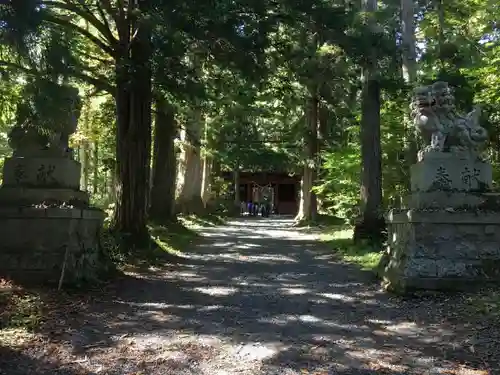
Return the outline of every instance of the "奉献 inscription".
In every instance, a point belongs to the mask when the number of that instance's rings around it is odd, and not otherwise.
[[[38,183],[43,184],[48,184],[55,183],[56,181],[53,175],[55,170],[55,166],[54,165],[50,165],[46,166],[43,164],[38,167],[36,179]]]
[[[18,184],[22,183],[26,176],[26,173],[23,165],[21,164],[17,164],[15,167],[14,172],[14,176],[16,184]]]
[[[466,185],[467,185],[469,189],[471,189],[473,185],[473,183],[479,181],[480,173],[480,172],[477,168],[472,169],[467,166],[466,165],[463,171],[462,170],[461,178],[462,182]]]
[[[438,190],[446,190],[451,188],[451,179],[445,167],[441,166],[440,165],[437,169],[436,174],[434,180],[432,184],[432,188]]]

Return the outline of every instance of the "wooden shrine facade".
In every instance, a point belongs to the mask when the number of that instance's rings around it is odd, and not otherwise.
[[[256,187],[260,187],[271,186],[273,193],[273,199],[274,207],[279,214],[293,215],[297,214],[300,194],[300,176],[291,176],[286,173],[270,172],[240,172],[240,199],[246,203],[250,202],[254,199]],[[233,183],[234,188],[234,177],[232,172],[224,172],[224,179]]]

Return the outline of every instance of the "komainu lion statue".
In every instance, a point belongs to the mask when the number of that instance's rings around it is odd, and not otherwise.
[[[13,151],[14,156],[45,156],[50,155],[56,157],[71,157],[72,151],[69,147],[69,138],[76,130],[78,120],[82,106],[78,88],[41,78],[26,84],[22,92],[23,101],[17,105],[16,122],[8,135],[9,144]]]
[[[454,102],[455,98],[447,83],[439,81],[429,86],[422,86],[415,90],[412,105],[415,126],[422,136],[426,145],[419,153],[419,160],[423,159],[426,154],[434,152],[450,152],[474,158],[479,157],[488,139],[487,131],[479,125],[480,107],[476,108],[465,116],[457,113]]]

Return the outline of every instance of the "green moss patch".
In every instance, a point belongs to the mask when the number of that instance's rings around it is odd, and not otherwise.
[[[353,239],[353,228],[338,226],[325,229],[320,236],[320,240],[330,246],[334,252],[347,262],[358,265],[361,269],[366,270],[375,271],[378,264],[382,256],[382,252],[380,247],[364,242],[360,244],[354,244]]]

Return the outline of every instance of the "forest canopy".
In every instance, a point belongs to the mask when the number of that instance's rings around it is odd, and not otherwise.
[[[0,130],[0,149],[4,157],[10,156],[7,133],[20,118],[18,109],[26,102],[25,88],[41,79],[75,86],[79,91],[82,102],[77,131],[71,141],[83,169],[81,187],[90,192],[95,205],[113,207],[112,224],[117,231],[144,236],[148,218],[170,220],[179,212],[199,212],[215,208],[222,196],[221,171],[280,171],[302,176],[302,192],[298,220],[312,220],[318,212],[333,214],[351,223],[364,222],[378,230],[382,214],[387,208],[399,206],[408,189],[410,164],[414,161],[418,140],[413,129],[409,106],[413,87],[445,79],[454,89],[459,110],[467,113],[476,103],[483,107],[481,122],[491,135],[489,154],[497,175],[499,171],[500,78],[499,7],[496,1],[378,1],[354,2],[324,1],[294,2],[282,0],[196,2],[149,0],[139,2],[75,0],[28,0],[3,2],[0,6]]]

